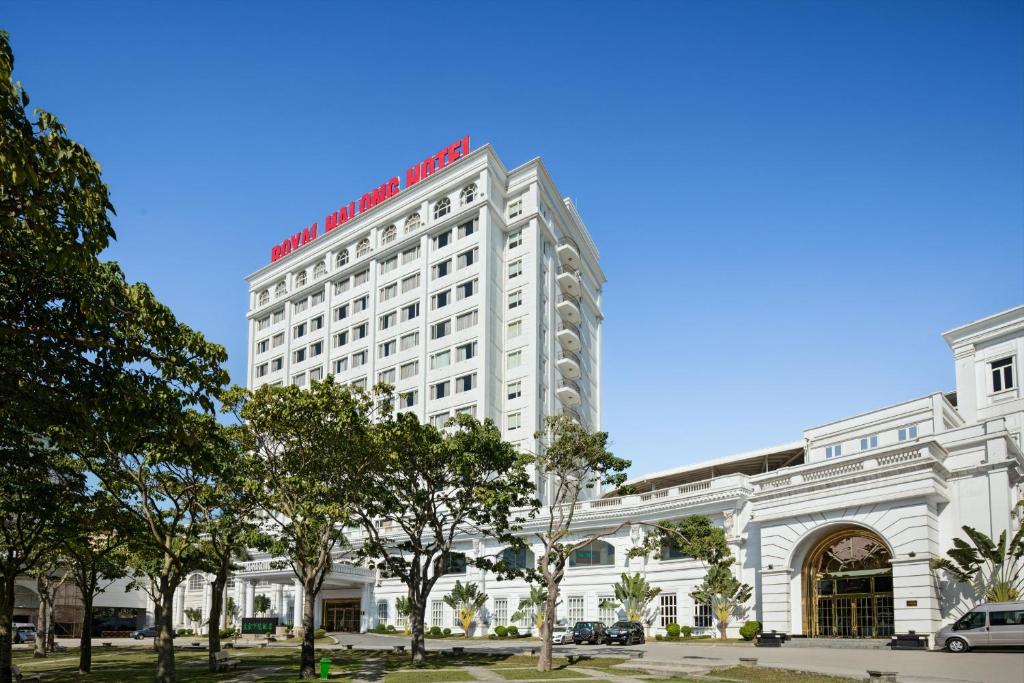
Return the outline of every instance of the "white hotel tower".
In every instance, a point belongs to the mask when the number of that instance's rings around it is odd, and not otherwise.
[[[252,389],[264,384],[305,386],[332,373],[338,382],[367,387],[382,381],[396,386],[400,409],[415,412],[420,419],[439,425],[458,412],[491,419],[502,428],[505,439],[528,451],[534,451],[533,435],[545,416],[566,412],[591,428],[600,428],[601,292],[605,279],[598,263],[598,252],[571,200],[563,199],[539,157],[508,172],[488,144],[247,277],[250,289],[248,386]],[[547,498],[546,484],[538,480],[538,495]]]

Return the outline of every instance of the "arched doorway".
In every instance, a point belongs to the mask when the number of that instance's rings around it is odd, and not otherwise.
[[[832,532],[820,540],[809,552],[803,568],[804,604],[804,633],[817,637],[867,638],[891,636],[894,632],[893,587],[890,549],[879,536],[863,528],[855,527]]]

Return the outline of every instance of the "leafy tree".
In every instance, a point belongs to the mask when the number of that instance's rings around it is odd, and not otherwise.
[[[54,555],[46,558],[39,564],[28,571],[29,575],[35,577],[37,595],[39,600],[38,611],[38,627],[36,640],[34,646],[34,657],[44,657],[54,648],[55,626],[55,603],[56,593],[67,580],[69,575],[66,570],[65,558],[59,555]]]
[[[1017,601],[1024,595],[1024,525],[1020,526],[1009,541],[1007,531],[1003,531],[995,542],[987,535],[969,526],[963,526],[962,529],[968,540],[953,538],[954,547],[947,551],[947,557],[935,559],[931,563],[933,569],[946,571],[958,581],[971,585],[977,596],[993,602]],[[1024,500],[1016,505],[1024,512]]]
[[[375,427],[375,448],[365,451],[357,466],[347,470],[351,482],[340,489],[359,492],[359,501],[353,509],[353,519],[365,533],[359,556],[386,575],[399,578],[408,588],[412,658],[417,664],[425,659],[424,622],[428,597],[438,578],[447,572],[458,538],[488,536],[510,544],[522,543],[514,534],[518,524],[511,511],[535,504],[533,483],[526,469],[527,458],[501,439],[500,431],[489,419],[482,422],[464,414],[450,420],[444,432],[421,422],[411,413],[392,414],[386,408],[392,401],[385,388],[377,403],[386,407]],[[512,569],[484,558],[471,558],[472,565],[494,569],[501,576],[509,576]]]
[[[742,610],[746,602],[751,598],[752,588],[735,577],[731,568],[734,561],[732,558],[727,558],[711,565],[702,583],[690,595],[700,603],[709,603],[718,622],[722,640],[727,637],[727,628],[734,614]]]
[[[259,615],[265,615],[271,609],[271,600],[268,596],[261,594],[255,596],[254,601],[254,612]]]
[[[631,576],[623,572],[620,577],[620,581],[613,586],[616,601],[607,601],[602,607],[616,607],[621,606],[626,612],[628,621],[649,623],[648,610],[651,603],[661,593],[663,589],[652,587],[647,580],[638,573]]]
[[[615,456],[607,449],[608,435],[604,432],[590,432],[565,415],[545,417],[546,431],[536,436],[546,438],[546,447],[536,460],[541,471],[553,480],[554,488],[552,499],[545,508],[546,518],[536,536],[544,548],[536,567],[547,594],[543,620],[538,623],[542,642],[538,671],[550,671],[552,667],[552,627],[555,623],[560,584],[564,578],[569,558],[574,550],[629,525],[627,521],[610,530],[587,533],[578,538],[574,527],[577,504],[585,493],[606,484],[618,487],[626,481],[625,471],[631,463]]]
[[[444,602],[454,610],[463,628],[465,638],[469,638],[469,630],[478,613],[486,603],[488,597],[486,593],[480,592],[477,584],[470,582],[462,584],[458,579],[450,593],[443,597]]]
[[[521,599],[515,612],[511,615],[510,620],[514,622],[522,620],[528,617],[534,622],[535,629],[539,634],[545,621],[546,609],[548,601],[548,591],[542,586],[531,586],[528,597]]]
[[[411,604],[409,598],[406,596],[401,596],[396,598],[395,605],[396,613],[403,618],[403,632],[405,635],[409,635],[409,618],[411,611]]]
[[[294,386],[276,387],[265,385],[253,392],[237,388],[226,394],[225,404],[240,420],[235,434],[240,450],[254,453],[247,475],[249,489],[266,521],[264,543],[268,550],[284,557],[303,586],[301,677],[315,678],[314,623],[314,605],[325,579],[331,570],[335,550],[344,544],[343,528],[349,523],[354,495],[347,486],[361,483],[341,475],[370,447],[369,426],[373,405],[369,396],[358,390],[337,385],[329,375],[324,382],[314,382],[306,391]]]

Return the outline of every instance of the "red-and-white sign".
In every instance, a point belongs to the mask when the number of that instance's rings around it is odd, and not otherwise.
[[[352,201],[326,216],[324,223],[324,234],[343,225],[356,216],[379,205],[398,194],[402,190],[400,178],[396,176],[361,196],[358,202]],[[439,152],[412,166],[405,173],[405,188],[408,188],[468,154],[470,150],[470,139],[468,135],[443,148]],[[308,227],[302,229],[280,243],[273,246],[271,250],[271,261],[274,262],[308,244],[317,238],[319,231],[318,223],[314,223]]]

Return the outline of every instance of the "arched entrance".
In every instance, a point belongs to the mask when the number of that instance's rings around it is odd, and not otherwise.
[[[890,550],[879,536],[863,528],[853,527],[829,533],[811,549],[804,564],[802,579],[804,590],[804,633],[817,637],[867,638],[891,636],[894,632],[893,585]]]

